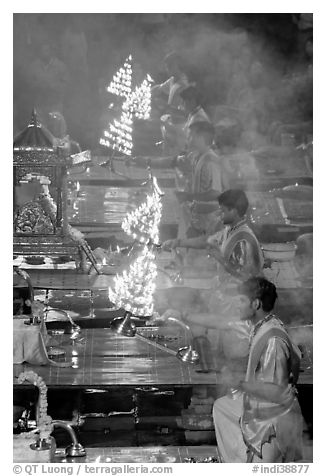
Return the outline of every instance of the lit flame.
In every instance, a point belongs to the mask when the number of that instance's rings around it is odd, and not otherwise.
[[[128,96],[122,107],[125,110],[132,112],[136,118],[145,120],[150,117],[151,109],[151,85],[152,79],[148,74],[140,86],[136,87],[134,91]]]
[[[133,133],[133,121],[134,117],[145,120],[150,117],[151,109],[151,84],[153,80],[148,73],[141,85],[136,87],[134,91],[131,90],[132,82],[132,57],[130,54],[124,64],[117,72],[114,76],[107,90],[112,93],[126,98],[122,106],[122,114],[119,120],[114,119],[113,123],[109,124],[108,129],[104,131],[104,136],[99,140],[100,144],[117,151],[130,156],[133,146],[132,131]]]
[[[164,196],[164,193],[160,188],[158,184],[157,179],[154,175],[152,178],[152,180],[154,192],[158,194],[158,196]]]
[[[129,57],[125,60],[124,64],[113,77],[113,78],[110,84],[107,88],[107,91],[118,96],[126,97],[126,98],[130,95],[131,91],[132,75],[132,67],[131,65],[132,57],[130,54]]]
[[[145,246],[143,252],[130,267],[128,273],[125,269],[121,275],[117,275],[114,279],[115,283],[114,291],[109,287],[109,298],[115,305],[128,311],[137,316],[148,316],[152,315],[154,307],[153,296],[156,287],[155,282],[157,274],[157,267],[155,261],[155,255],[151,249]]]
[[[147,196],[146,202],[142,204],[135,210],[129,213],[122,222],[122,229],[129,235],[143,243],[150,241],[157,244],[159,241],[159,228],[162,212],[162,206],[160,197],[156,191],[152,194]]]
[[[133,123],[131,114],[127,111],[123,111],[121,116],[120,121],[114,120],[114,124],[110,123],[109,126],[110,131],[106,130],[105,129],[104,134],[105,138],[100,138],[100,144],[118,151],[130,156],[133,147],[132,136],[132,127]]]
[[[154,245],[159,243],[159,225],[162,213],[161,192],[154,176],[153,183],[153,192],[146,197],[146,202],[142,204],[135,210],[128,214],[122,223],[122,228],[126,233],[145,245],[142,253],[130,267],[128,271],[124,270],[121,275],[117,275],[114,279],[115,283],[114,290],[109,287],[109,299],[116,306],[130,312],[134,315],[139,316],[149,316],[153,314],[154,307],[153,296],[156,287],[155,282],[157,274],[157,267],[155,262]]]

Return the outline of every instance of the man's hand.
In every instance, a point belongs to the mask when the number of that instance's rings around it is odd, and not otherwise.
[[[170,114],[166,114],[162,115],[160,119],[162,123],[166,124],[164,125],[168,124],[172,125],[172,119]]]
[[[202,202],[199,202],[194,200],[191,204],[191,211],[195,214],[207,213],[206,212],[206,204]]]
[[[178,239],[169,239],[171,240],[166,240],[162,245],[162,249],[166,251],[170,251],[175,249],[178,245],[179,241]]]
[[[226,386],[235,390],[241,388],[241,382],[243,379],[243,374],[238,374],[240,373],[232,372],[227,366],[223,366],[220,372],[220,374],[221,382],[226,385]]]
[[[235,269],[234,268],[230,263],[226,261],[218,245],[212,247],[211,243],[207,246],[207,250],[208,256],[214,257],[224,268],[228,273],[235,277],[235,278],[245,280],[243,279],[248,279],[247,275],[245,275],[241,272]]]
[[[180,311],[173,309],[168,309],[161,315],[161,319],[167,321],[170,317],[175,319],[182,320],[182,316]]]
[[[181,320],[182,317],[180,312],[176,310],[171,309],[167,309],[162,315],[160,315],[156,312],[154,312],[150,319],[146,321],[146,325],[149,326],[153,326],[161,324],[167,324],[168,322],[169,317],[171,317],[175,319]]]
[[[217,261],[222,262],[224,262],[224,258],[222,253],[218,245],[213,243],[209,243],[211,244],[208,244],[206,250],[207,248],[208,255],[214,257]]]

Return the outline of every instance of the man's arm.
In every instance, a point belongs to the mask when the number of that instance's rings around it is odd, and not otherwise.
[[[233,266],[230,262],[225,259],[219,248],[209,246],[208,249],[208,253],[209,255],[214,257],[224,268],[227,272],[236,278],[241,280],[245,278],[246,274],[242,273],[241,270],[240,270]]]
[[[209,201],[217,201],[219,195],[222,188],[221,174],[220,170],[218,166],[215,162],[211,161],[207,161],[207,163],[203,164],[200,173],[200,180],[199,191],[195,193],[184,192],[177,197],[181,201],[193,201],[193,200],[206,202]]]
[[[259,245],[252,241],[250,243],[247,239],[243,239],[236,244],[232,253],[229,264],[239,273],[244,280],[257,275],[262,271],[263,260],[260,256],[260,250],[258,247]]]
[[[220,329],[227,326],[226,322],[223,327],[223,324],[218,320],[217,314],[205,313],[197,313],[195,314],[190,314],[186,316],[183,320],[187,323],[191,325],[192,324],[200,325],[204,327],[209,328]]]
[[[262,382],[250,381],[251,382],[241,381],[238,388],[244,391],[249,395],[254,397],[274,403],[283,403],[284,399],[284,392],[287,387],[278,385],[273,383],[266,382]]]
[[[154,94],[156,94],[160,92],[163,92],[168,95],[170,90],[171,85],[173,82],[173,77],[170,77],[164,82],[160,84],[155,85],[151,88],[151,92]]]
[[[208,242],[209,246],[208,253],[212,256],[223,266],[226,271],[238,279],[245,280],[257,275],[261,272],[261,264],[259,258],[259,250],[252,250],[250,244],[245,240],[241,240],[235,246],[229,259],[226,260],[218,247],[212,243]]]
[[[284,403],[285,392],[289,383],[289,373],[288,364],[290,357],[290,351],[286,342],[282,338],[274,337],[269,339],[268,344],[265,351],[261,357],[259,369],[257,372],[257,376],[254,380],[241,382],[239,387],[251,396],[275,403]]]
[[[204,234],[200,236],[192,238],[187,238],[181,239],[179,238],[171,240],[167,240],[163,245],[164,250],[165,249],[174,249],[178,247],[190,248],[199,249],[205,249],[207,242],[207,238]]]
[[[246,275],[242,273],[233,267],[232,264],[225,260],[220,250],[217,246],[212,247],[212,246],[207,245],[207,239],[208,239],[206,235],[202,235],[192,238],[188,238],[169,240],[162,245],[166,249],[174,249],[178,247],[197,249],[203,249],[207,248],[209,254],[215,258],[225,269],[230,274],[238,279],[243,279]]]

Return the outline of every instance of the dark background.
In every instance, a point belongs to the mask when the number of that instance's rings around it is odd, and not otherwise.
[[[137,64],[138,75],[141,80],[148,71],[157,83],[167,78],[163,62],[164,55],[173,50],[180,52],[185,60],[189,74],[204,93],[203,102],[210,105],[223,104],[229,81],[232,61],[246,54],[250,55],[252,61],[260,61],[268,74],[270,84],[275,85],[283,76],[301,68],[305,61],[304,43],[312,33],[312,29],[300,29],[297,24],[301,14],[213,14],[209,13],[197,14],[187,13],[165,14],[80,14],[76,13],[64,14],[51,13],[23,14],[14,14],[13,62],[14,74],[14,134],[26,127],[34,104],[35,85],[31,84],[30,69],[34,60],[38,57],[40,46],[46,42],[51,44],[56,57],[64,62],[70,75],[64,103],[64,113],[70,134],[85,147],[96,147],[101,129],[101,119],[109,101],[105,88],[130,52]]]

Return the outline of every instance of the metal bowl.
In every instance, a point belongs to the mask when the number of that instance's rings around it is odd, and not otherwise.
[[[274,243],[262,244],[261,247],[264,257],[272,261],[290,261],[294,259],[297,247],[297,245],[293,242],[288,242],[286,243]]]

